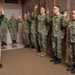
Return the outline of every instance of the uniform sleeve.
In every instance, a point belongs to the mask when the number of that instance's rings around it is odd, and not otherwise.
[[[75,25],[72,25],[72,21],[69,21],[68,23],[68,27],[69,29],[72,28],[72,32],[71,35],[75,36]]]
[[[12,28],[10,26],[11,24],[9,19],[8,24],[8,29]]]
[[[67,27],[68,25],[68,23],[64,17],[63,16],[61,21],[62,23],[62,27]]]
[[[34,9],[34,19],[37,19],[38,15],[37,14],[37,10]]]
[[[19,23],[17,18],[16,23],[16,27],[18,32],[18,29]]]
[[[31,21],[30,14],[28,14],[28,21],[30,22]]]
[[[51,19],[49,15],[46,15],[46,22],[49,23],[51,22]]]
[[[73,25],[73,28],[72,35],[75,36],[75,25]]]
[[[6,23],[8,29],[9,24],[8,23],[8,19],[6,17]]]
[[[31,24],[29,22],[29,34],[31,31]]]
[[[73,31],[73,36],[75,36],[75,27]]]
[[[61,24],[62,22],[61,26],[62,24],[62,36],[64,36],[66,32],[65,33],[65,29],[68,25],[68,23],[64,17],[62,17]]]
[[[49,15],[46,15],[46,23],[47,33],[49,33],[49,31],[50,31],[52,26],[51,25],[52,21],[52,17],[51,19]]]

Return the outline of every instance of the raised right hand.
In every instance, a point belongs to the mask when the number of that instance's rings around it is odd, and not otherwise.
[[[33,8],[35,9],[39,8],[38,7],[37,3],[36,6]]]

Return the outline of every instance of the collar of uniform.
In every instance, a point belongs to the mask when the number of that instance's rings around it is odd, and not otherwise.
[[[11,20],[16,20],[16,18],[12,19],[11,17]]]
[[[24,21],[27,21],[29,19],[24,19]]]
[[[59,15],[55,15],[57,19],[59,17],[61,13],[57,14]]]

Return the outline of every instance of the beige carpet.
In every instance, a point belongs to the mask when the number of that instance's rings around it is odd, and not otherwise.
[[[3,67],[4,68],[0,69],[0,75],[73,75],[71,73],[66,71],[67,66],[66,66],[62,64],[58,65],[54,65],[54,64],[49,62],[51,58],[47,56],[45,57],[40,57],[36,55],[37,54],[33,52],[29,49],[18,49],[18,50],[4,51],[2,53],[2,59]]]

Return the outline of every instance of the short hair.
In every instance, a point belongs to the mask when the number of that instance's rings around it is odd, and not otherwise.
[[[44,9],[46,8],[42,6],[41,8],[45,8]]]
[[[54,5],[53,8],[55,6],[59,8],[60,10],[60,6],[58,5]]]

